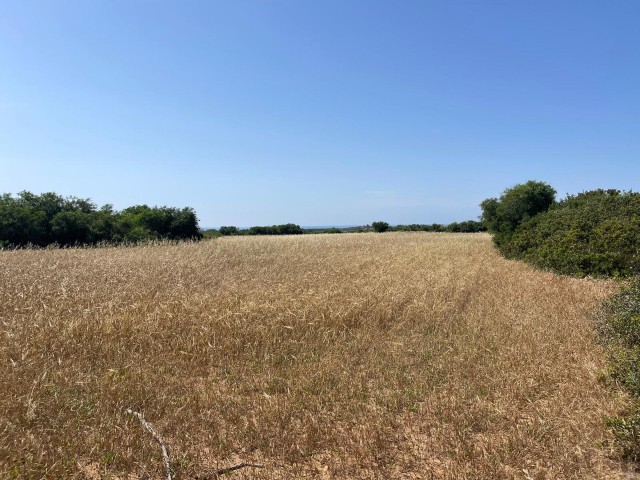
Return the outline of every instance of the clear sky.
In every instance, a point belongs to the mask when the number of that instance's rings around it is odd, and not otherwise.
[[[111,203],[117,208],[140,204],[195,207],[202,226],[296,223],[303,225],[365,224],[379,219],[394,223],[446,223],[478,217],[480,201],[530,178],[551,183],[561,195],[598,188],[640,189],[640,2],[608,0],[501,1],[205,0],[3,0],[0,4],[0,192],[45,191],[91,198],[98,204]]]

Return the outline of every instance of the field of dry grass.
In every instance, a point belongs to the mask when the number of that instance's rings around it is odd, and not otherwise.
[[[128,248],[0,252],[0,478],[163,478],[160,448],[125,409],[140,410],[167,440],[177,478],[188,478],[242,459],[266,463],[266,469],[241,469],[227,478],[275,479],[322,478],[349,479],[595,479],[622,478],[603,419],[620,411],[625,401],[597,381],[606,359],[596,343],[589,313],[613,288],[609,282],[561,278],[497,256],[487,235],[396,233],[270,237],[234,237],[199,243]]]

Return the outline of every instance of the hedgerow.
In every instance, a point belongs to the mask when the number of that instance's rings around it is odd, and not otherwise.
[[[524,260],[540,268],[553,270],[559,273],[576,276],[619,277],[629,277],[640,273],[640,193],[600,189],[569,196],[565,199],[551,206],[549,210],[542,212],[519,225],[507,241],[498,246],[505,257]]]

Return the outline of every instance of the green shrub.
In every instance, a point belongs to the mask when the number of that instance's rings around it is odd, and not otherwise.
[[[600,336],[609,344],[620,344],[626,348],[630,348],[640,346],[640,277],[636,277],[631,280],[620,290],[605,302],[599,316],[600,320],[598,324]]]
[[[521,224],[507,240],[500,244],[500,251],[509,258],[523,259],[540,268],[551,269],[560,273],[578,276],[603,276],[626,277],[640,273],[640,254],[638,248],[640,244],[640,194],[631,192],[622,192],[615,190],[595,190],[568,197],[548,210]]]
[[[614,431],[618,445],[621,447],[623,455],[636,463],[640,458],[640,413],[636,413],[625,417],[621,417],[611,418],[607,420],[607,425]]]
[[[611,379],[626,388],[635,398],[637,402],[635,412],[631,412],[627,417],[611,419],[608,424],[614,429],[618,440],[626,455],[632,457],[636,460],[640,457],[640,276],[634,279],[605,302],[598,316],[598,328],[600,337],[607,347],[610,358],[610,375]]]

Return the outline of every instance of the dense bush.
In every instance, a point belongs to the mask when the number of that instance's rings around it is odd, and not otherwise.
[[[109,204],[99,208],[89,200],[72,197],[66,198],[51,192],[38,195],[27,192],[22,192],[15,197],[9,194],[0,195],[0,247],[22,246],[26,245],[43,246],[54,244],[63,246],[93,244],[101,242],[131,242],[155,239],[175,239],[199,238],[198,221],[195,213],[192,208],[149,207],[145,205],[131,207],[116,213]]]
[[[599,319],[598,325],[601,337],[607,345],[610,358],[610,377],[625,388],[640,402],[640,278],[636,277],[606,302],[598,315]],[[613,427],[618,439],[626,454],[636,460],[640,459],[640,403],[635,412],[620,418],[611,419],[609,423]]]
[[[496,245],[501,246],[509,240],[518,227],[540,213],[546,211],[554,204],[556,191],[549,185],[543,182],[529,181],[505,190],[499,198],[488,198],[481,203],[482,213],[481,219],[484,224],[493,235],[493,239]]]
[[[523,223],[501,247],[501,251],[509,258],[523,259],[541,268],[552,269],[562,274],[624,277],[640,273],[640,194],[615,190],[596,190],[575,195],[571,195],[548,210]]]
[[[640,347],[640,277],[636,277],[605,302],[599,316],[600,321],[598,326],[601,336],[608,344],[615,344],[625,348]],[[632,382],[624,382],[640,397],[640,377]]]

